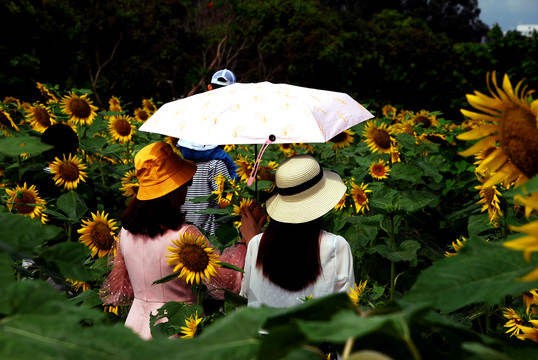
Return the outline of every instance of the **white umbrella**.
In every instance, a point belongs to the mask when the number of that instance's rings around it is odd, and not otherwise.
[[[258,83],[238,83],[164,104],[138,129],[141,131],[152,132],[183,139],[205,145],[242,144],[264,144],[272,134],[274,143],[321,143],[329,140],[343,131],[361,122],[374,117],[369,111],[348,95],[344,93],[308,88],[286,84],[275,84],[268,82]]]

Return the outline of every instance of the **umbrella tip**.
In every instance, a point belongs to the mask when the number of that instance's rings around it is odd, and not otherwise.
[[[270,136],[269,134],[269,140],[272,142],[274,142],[276,139],[275,135],[271,134]]]

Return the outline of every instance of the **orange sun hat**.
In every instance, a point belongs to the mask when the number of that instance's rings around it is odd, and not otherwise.
[[[140,200],[148,200],[155,199],[170,193],[189,181],[194,175],[197,168],[195,163],[182,158],[173,152],[172,148],[166,142],[157,142],[146,146],[139,151],[135,157],[135,163],[136,175],[140,185],[136,197]]]

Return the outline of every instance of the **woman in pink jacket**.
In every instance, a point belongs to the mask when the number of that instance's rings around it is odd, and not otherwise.
[[[122,228],[119,235],[116,255],[113,269],[101,289],[101,297],[105,304],[122,305],[132,304],[126,320],[125,325],[145,339],[151,339],[150,324],[150,315],[169,301],[196,303],[196,295],[185,281],[179,278],[162,284],[152,285],[154,281],[173,273],[174,265],[168,265],[166,255],[170,254],[166,247],[173,245],[171,239],[180,239],[180,234],[191,233],[197,237],[203,234],[194,226],[185,224],[184,217],[180,209],[185,200],[188,185],[196,171],[196,166],[193,162],[183,159],[174,153],[169,145],[163,142],[157,142],[144,147],[135,157],[136,174],[140,185],[136,197],[132,199],[122,217]]]

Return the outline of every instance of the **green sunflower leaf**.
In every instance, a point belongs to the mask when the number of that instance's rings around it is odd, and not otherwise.
[[[43,152],[52,148],[53,146],[42,143],[39,137],[31,136],[19,136],[17,137],[11,137],[5,138],[0,140],[0,154],[11,156],[18,156],[22,154],[33,154],[31,155],[39,154]]]
[[[538,286],[538,281],[524,282],[516,280],[538,267],[538,260],[535,256],[528,264],[524,259],[522,252],[505,248],[499,243],[487,242],[473,238],[467,241],[462,249],[458,251],[458,256],[438,260],[430,267],[422,271],[416,282],[408,293],[404,296],[404,300],[411,302],[424,301],[432,303],[434,307],[444,312],[451,312],[471,304],[484,302],[493,305],[497,304],[507,295],[515,296]]]
[[[69,192],[60,196],[57,200],[57,204],[58,208],[62,210],[72,221],[78,221],[86,213],[88,209],[86,205],[77,192],[73,191],[69,191]]]

